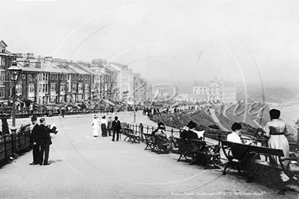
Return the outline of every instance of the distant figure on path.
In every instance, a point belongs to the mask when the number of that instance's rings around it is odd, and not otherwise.
[[[112,126],[112,122],[113,122],[111,117],[108,117],[108,122],[107,129],[109,136],[111,136]]]
[[[33,152],[33,162],[29,164],[32,165],[42,164],[41,155],[41,137],[40,126],[37,122],[37,118],[34,114],[31,118],[32,125],[31,128],[30,143],[31,141]]]
[[[114,121],[112,123],[113,136],[112,141],[116,140],[115,139],[115,134],[117,134],[116,142],[117,141],[119,140],[119,134],[121,129],[121,125],[120,121],[119,121],[117,116],[116,116]]]
[[[107,129],[108,123],[106,119],[105,120],[105,116],[103,116],[101,120],[101,127],[102,137],[107,137]]]
[[[91,124],[93,129],[93,135],[94,137],[98,137],[99,135],[100,125],[100,121],[99,121],[97,116],[95,115],[94,114],[94,118]]]

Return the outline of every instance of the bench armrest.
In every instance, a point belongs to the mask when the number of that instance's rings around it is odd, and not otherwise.
[[[295,161],[299,162],[299,158],[295,157],[291,157],[289,158],[280,158],[281,161],[287,161],[285,160]]]

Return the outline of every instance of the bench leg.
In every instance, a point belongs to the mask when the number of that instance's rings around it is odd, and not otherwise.
[[[224,168],[223,173],[223,175],[226,175],[226,170],[231,164],[229,161]]]
[[[177,162],[180,161],[180,160],[182,156],[182,155],[181,153],[177,161]]]

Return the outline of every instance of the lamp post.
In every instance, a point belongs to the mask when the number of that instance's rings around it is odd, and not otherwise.
[[[16,132],[15,118],[16,114],[15,106],[16,94],[16,85],[18,81],[20,75],[22,71],[22,69],[17,66],[17,62],[14,60],[11,65],[8,69],[10,76],[10,78],[13,83],[12,94],[13,98],[12,111],[12,125],[11,130],[12,134],[15,134]]]
[[[133,99],[134,105],[133,109],[134,107],[134,123],[136,123],[136,98],[134,97]]]

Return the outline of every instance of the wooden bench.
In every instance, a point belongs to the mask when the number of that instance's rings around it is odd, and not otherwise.
[[[191,163],[194,163],[196,160],[196,155],[203,152],[200,151],[203,150],[203,149],[206,144],[206,141],[187,139],[175,138],[178,149],[179,157],[177,161],[181,161],[179,160],[183,157],[187,160],[191,161]]]
[[[221,141],[222,148],[225,155],[228,161],[223,171],[223,175],[227,174],[226,173],[226,169],[230,166],[237,166],[238,172],[243,169],[247,172],[248,176],[248,181],[255,178],[266,183],[270,185],[275,185],[280,187],[282,183],[279,177],[280,173],[283,172],[291,179],[295,177],[295,175],[299,175],[299,170],[290,170],[284,163],[285,160],[288,161],[294,160],[294,158],[283,158],[285,153],[280,149],[276,149],[251,145],[240,144],[227,141]],[[280,163],[270,161],[274,156],[278,161]]]
[[[124,135],[126,136],[124,139],[125,142],[126,138],[128,142],[136,143],[140,143],[140,136],[139,136],[135,134],[134,135],[134,130],[133,130],[129,128],[123,128],[122,130]]]
[[[248,155],[250,151],[250,145],[235,143],[227,141],[221,141],[222,150],[228,161],[224,168],[223,173],[223,175],[226,175],[226,169],[229,167],[236,167],[237,171],[238,170],[239,174],[241,170],[245,170],[244,169],[242,166],[244,160],[244,162],[248,161],[247,158]]]
[[[145,140],[146,145],[145,149],[146,151],[149,147],[150,150],[153,150],[154,144],[154,135],[146,133],[143,133],[143,134],[145,138],[144,140]]]
[[[154,135],[153,138],[154,138],[153,141],[153,145],[152,150],[153,152],[157,152],[158,154],[163,153],[169,153],[171,148],[169,141],[167,137],[165,137],[158,135]]]

